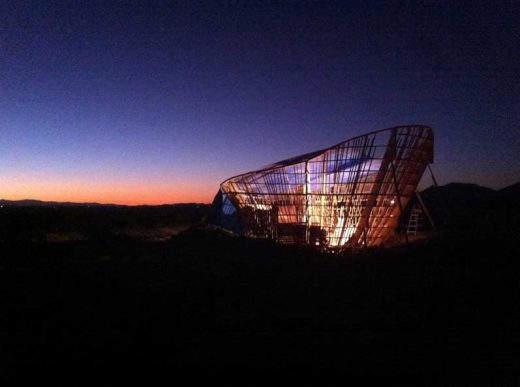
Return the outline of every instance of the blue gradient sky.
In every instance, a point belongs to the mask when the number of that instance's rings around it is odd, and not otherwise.
[[[325,147],[369,131],[409,123],[429,124],[436,130],[435,171],[441,184],[455,181],[476,183],[498,189],[520,181],[520,52],[520,4],[508,2],[478,6],[473,3],[398,2],[298,3],[274,5],[247,3],[168,3],[37,2],[4,2],[0,7],[0,198],[112,202],[129,204],[210,201],[224,178],[302,153]],[[426,176],[422,185],[431,184]]]

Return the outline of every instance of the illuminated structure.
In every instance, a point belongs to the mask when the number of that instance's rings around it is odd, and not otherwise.
[[[233,177],[223,182],[216,200],[220,206],[221,224],[245,235],[269,238],[285,243],[320,245],[332,249],[340,249],[382,245],[394,232],[398,225],[400,215],[414,193],[427,165],[433,161],[433,131],[430,127],[413,125],[396,127],[377,131],[342,142],[329,148],[309,153],[276,163],[258,170]]]

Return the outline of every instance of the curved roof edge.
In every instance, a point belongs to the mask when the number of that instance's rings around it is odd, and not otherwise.
[[[221,185],[231,180],[244,176],[252,174],[264,172],[271,169],[275,169],[292,165],[307,161],[325,152],[335,148],[353,140],[386,131],[391,131],[404,128],[420,128],[429,130],[434,134],[434,130],[430,126],[419,124],[410,124],[408,125],[402,125],[373,131],[344,140],[329,147],[300,155],[287,159],[282,160],[266,166],[259,169],[239,174],[231,177],[223,181],[220,185]]]

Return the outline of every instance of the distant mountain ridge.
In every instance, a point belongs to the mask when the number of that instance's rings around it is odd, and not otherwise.
[[[454,182],[441,186],[431,186],[420,192],[427,196],[433,194],[440,193],[449,197],[458,197],[462,196],[482,199],[486,197],[495,197],[520,198],[520,182],[511,185],[501,189],[497,190],[471,183],[459,183]],[[182,203],[151,205],[130,205],[90,202],[67,202],[45,201],[34,199],[12,200],[0,199],[0,206],[13,207],[107,207],[158,207],[165,206],[180,207],[203,206],[210,205],[203,203]]]
[[[498,190],[471,183],[456,183],[452,182],[442,186],[431,186],[421,191],[421,194],[431,194],[435,192],[439,192],[443,194],[447,194],[449,196],[468,196],[476,198],[481,198],[489,196],[503,196],[512,197],[520,194],[520,183],[513,184]]]
[[[498,191],[501,193],[506,196],[511,197],[515,197],[513,196],[520,197],[520,181],[519,183],[513,184],[504,188]]]
[[[497,190],[475,184],[459,183],[452,183],[442,186],[431,186],[419,193],[434,222],[440,228],[450,228],[454,235],[462,230],[482,234],[491,233],[500,228],[504,232],[511,232],[520,226],[518,222],[520,211],[520,182],[504,188]],[[419,198],[412,198],[410,205],[417,205]]]
[[[0,205],[7,206],[35,206],[33,207],[42,206],[61,206],[59,207],[74,206],[117,206],[114,204],[104,204],[92,202],[79,203],[71,202],[42,201],[42,200],[31,199],[13,200],[0,199]]]
[[[0,206],[11,207],[159,207],[163,206],[176,207],[203,206],[208,205],[203,203],[177,203],[171,204],[149,205],[130,205],[92,202],[67,202],[45,201],[34,199],[12,200],[0,199]]]

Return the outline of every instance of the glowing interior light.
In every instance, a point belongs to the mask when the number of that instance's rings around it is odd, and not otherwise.
[[[331,147],[284,160],[256,170],[229,178],[221,184],[222,202],[222,225],[242,234],[264,238],[272,238],[282,243],[313,244],[329,248],[340,249],[382,245],[390,236],[399,224],[395,220],[406,206],[426,167],[433,160],[433,130],[424,126],[402,126],[373,132],[344,141]]]

